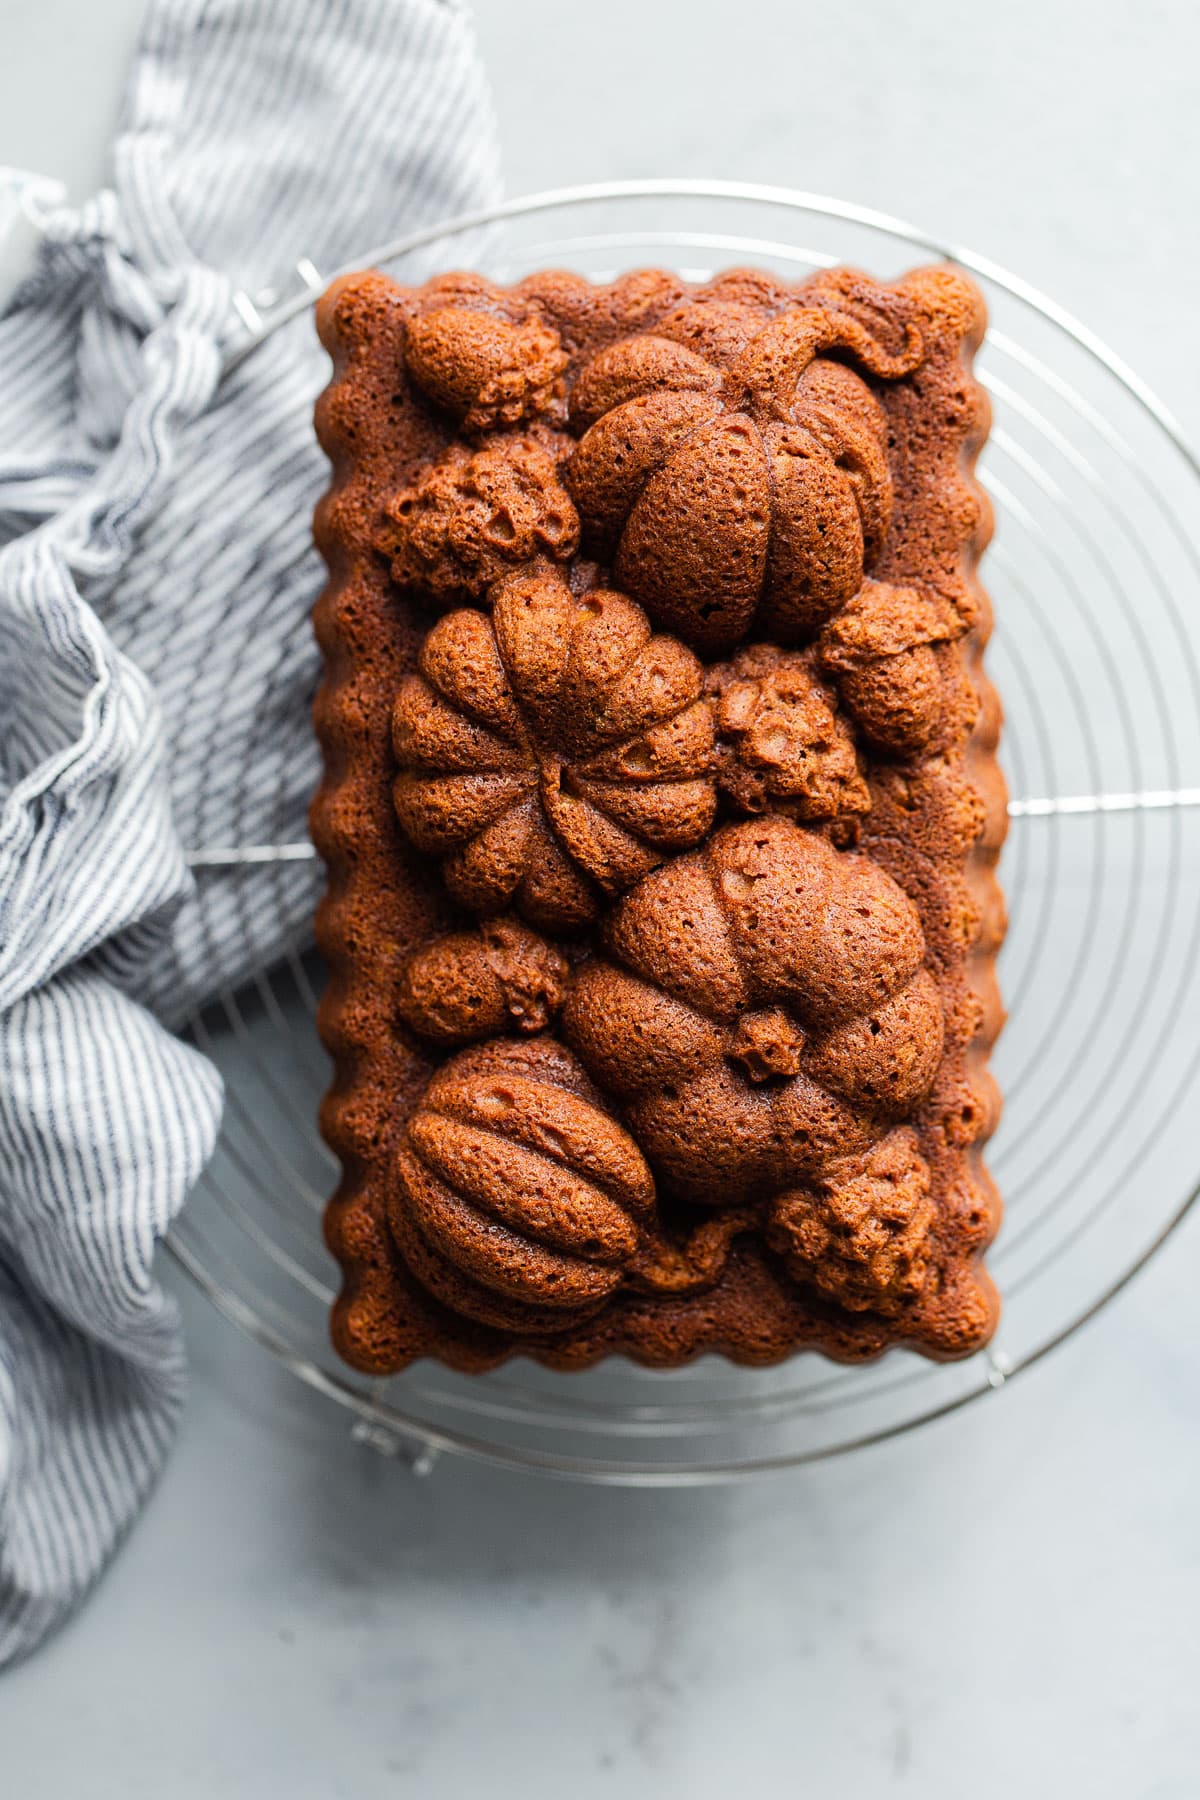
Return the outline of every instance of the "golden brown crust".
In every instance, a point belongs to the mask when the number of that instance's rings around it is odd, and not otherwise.
[[[325,1227],[346,1279],[332,1320],[336,1346],[355,1366],[382,1374],[424,1354],[480,1370],[518,1351],[567,1369],[618,1351],[663,1368],[713,1349],[744,1363],[770,1363],[803,1346],[861,1361],[900,1341],[938,1357],[968,1354],[993,1329],[997,1301],[979,1259],[997,1227],[1000,1206],[979,1154],[998,1110],[986,1058],[1002,1019],[993,970],[1004,914],[993,872],[1004,830],[1004,788],[994,758],[1000,711],[980,666],[991,610],[973,575],[991,518],[970,470],[987,430],[987,400],[968,370],[985,322],[979,294],[954,271],[930,268],[889,286],[837,269],[793,289],[753,271],[733,271],[700,290],[652,270],[601,288],[556,272],[503,289],[461,274],[409,291],[374,273],[343,280],[320,303],[319,326],[336,368],[317,415],[335,477],[315,522],[330,578],[315,615],[327,669],[315,712],[327,770],[311,814],[314,839],[330,870],[317,933],[331,973],[319,1024],[337,1071],[321,1124],[344,1169]],[[800,916],[787,928],[799,949],[788,968],[744,917],[736,880],[717,902],[735,944],[727,980],[746,989],[729,1013],[716,989],[647,971],[651,926],[630,934],[620,921],[654,883],[713,890],[713,872],[758,880],[735,823],[694,851],[713,816],[658,844],[647,875],[616,836],[607,847],[544,810],[555,842],[573,841],[593,905],[556,944],[512,920],[476,925],[448,901],[436,857],[411,847],[393,804],[395,711],[439,608],[487,605],[494,583],[523,565],[579,600],[615,577],[614,621],[643,646],[656,626],[706,657],[716,740],[710,767],[675,767],[674,723],[693,702],[670,694],[658,740],[620,739],[628,764],[584,773],[636,852],[659,814],[621,786],[667,755],[671,789],[720,790],[730,818],[766,810],[777,873],[791,855],[832,859],[839,883],[863,881],[829,844],[858,840],[879,912],[860,957],[837,958]],[[452,1045],[547,1026],[574,1045],[602,1093],[544,1031],[459,1054],[526,1058],[515,1131],[542,1094],[551,1132],[539,1151],[508,1143],[463,1202],[468,1157],[491,1150],[422,1094]],[[671,1149],[668,1049],[710,1101],[716,1148],[742,1145],[738,1191],[699,1193]],[[534,1155],[597,1228],[593,1261],[548,1240],[536,1209],[497,1220],[478,1199],[501,1193],[503,1167]],[[558,1167],[592,1142],[610,1156],[629,1133],[657,1179],[657,1212],[622,1211],[604,1183]],[[471,751],[455,720],[417,705],[404,715],[420,770]],[[642,1085],[633,1093],[629,1046],[610,1069],[596,1046],[611,1009],[662,1024],[639,1035]],[[778,1179],[779,1126],[762,1136],[763,1107],[824,1147],[799,1185]],[[685,527],[697,491],[716,496],[715,537],[698,559]],[[613,466],[614,411],[638,480]],[[815,577],[811,538],[819,514],[832,551]],[[575,1284],[558,1316],[538,1273]],[[597,894],[608,911],[602,957],[591,925]],[[734,549],[716,609],[705,586]],[[585,554],[608,559],[598,571],[575,555],[576,508]],[[544,1099],[547,1067],[574,1097]]]

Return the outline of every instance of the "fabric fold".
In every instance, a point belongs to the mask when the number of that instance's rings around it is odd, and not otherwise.
[[[222,382],[222,358],[239,329],[233,291],[288,290],[301,255],[327,270],[404,229],[485,204],[498,195],[494,129],[468,17],[459,5],[414,0],[154,0],[146,20],[114,156],[114,185],[83,208],[44,207],[40,264],[0,319],[0,1085],[0,1664],[29,1650],[84,1594],[145,1498],[169,1443],[184,1378],[177,1317],[153,1269],[156,1248],[211,1153],[221,1119],[221,1086],[215,1068],[171,1031],[211,995],[307,941],[316,871],[293,865],[248,888],[244,870],[189,876],[184,848],[300,836],[317,766],[307,711],[317,672],[308,614],[321,582],[308,522],[325,477],[309,419],[325,370],[308,318],[282,330]]]

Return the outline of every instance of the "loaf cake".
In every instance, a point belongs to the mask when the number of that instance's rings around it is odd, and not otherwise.
[[[655,269],[600,285],[556,271],[508,287],[453,273],[414,290],[373,271],[338,281],[319,304],[319,331],[335,365],[316,420],[335,474],[315,524],[330,576],[315,615],[326,671],[314,711],[326,767],[310,823],[329,876],[317,933],[330,973],[319,1025],[336,1070],[321,1125],[344,1170],[325,1228],[344,1280],[331,1323],[336,1348],[357,1369],[384,1375],[426,1355],[477,1372],[518,1353],[567,1370],[615,1353],[666,1369],[707,1351],[762,1365],[807,1347],[852,1362],[900,1344],[937,1358],[962,1357],[988,1340],[998,1303],[982,1261],[1000,1206],[980,1156],[999,1109],[986,1059],[1002,1019],[993,968],[1005,921],[993,872],[1005,827],[997,700],[980,667],[991,611],[974,573],[992,518],[971,469],[988,427],[988,401],[969,368],[986,324],[981,296],[959,272],[935,266],[886,285],[844,268],[795,284],[737,269],[698,287]]]

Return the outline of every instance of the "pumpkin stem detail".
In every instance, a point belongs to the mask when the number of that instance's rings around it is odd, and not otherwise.
[[[704,1221],[689,1237],[682,1247],[674,1245],[658,1234],[648,1235],[636,1262],[629,1271],[631,1283],[642,1290],[658,1294],[678,1295],[703,1290],[717,1281],[723,1272],[735,1237],[758,1226],[758,1215],[753,1209],[743,1208],[720,1214]]]
[[[905,345],[898,355],[890,355],[861,322],[852,316],[821,307],[800,307],[783,314],[768,323],[726,371],[725,388],[729,403],[741,407],[756,404],[784,419],[793,400],[796,381],[821,353],[836,349],[847,350],[866,373],[886,381],[899,380],[913,372],[924,356],[924,342],[919,328],[911,321],[905,325]]]

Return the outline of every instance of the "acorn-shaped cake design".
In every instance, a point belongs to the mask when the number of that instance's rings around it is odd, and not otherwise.
[[[482,598],[494,581],[538,558],[565,563],[579,547],[579,522],[575,507],[559,480],[557,463],[570,448],[570,440],[553,429],[565,413],[563,373],[568,363],[557,332],[535,316],[515,322],[469,306],[445,305],[410,319],[404,336],[407,371],[431,401],[450,415],[471,443],[453,443],[423,471],[416,483],[392,495],[385,505],[376,545],[388,558],[393,579],[400,587],[418,588],[439,603]]]
[[[935,1210],[931,1197],[930,1173],[913,1130],[901,1126],[860,1157],[835,1166],[812,1186],[779,1194],[771,1205],[766,1231],[767,1241],[794,1277],[846,1309],[895,1316],[921,1293],[927,1274]]]
[[[494,582],[539,558],[565,564],[579,547],[579,522],[576,509],[559,481],[553,447],[533,436],[513,434],[488,440],[478,449],[456,443],[425,470],[415,485],[394,494],[386,504],[376,546],[388,557],[392,579],[403,588],[416,588],[439,605],[483,597]]]
[[[956,718],[964,738],[976,720],[977,704],[972,688],[950,646],[964,633],[964,622],[946,601],[913,588],[866,580],[857,594],[829,621],[817,642],[820,669],[837,684],[842,704],[869,745],[898,759],[919,756],[933,745],[944,722]]]
[[[612,564],[617,583],[644,606],[654,621],[707,655],[726,653],[749,633],[787,645],[810,635],[857,591],[888,530],[892,507],[885,415],[870,387],[855,370],[825,353],[841,353],[878,380],[895,380],[913,372],[924,352],[919,330],[910,326],[902,350],[891,355],[857,318],[824,306],[793,307],[764,323],[756,308],[728,301],[694,301],[680,307],[648,332],[602,349],[584,369],[570,394],[570,419],[580,438],[564,475],[584,523],[586,546]]]
[[[410,319],[405,335],[407,369],[430,399],[448,412],[468,436],[513,427],[563,411],[564,375],[568,360],[557,332],[536,315],[516,322],[468,306],[446,305]]]
[[[717,740],[719,789],[739,812],[754,815],[776,810],[803,821],[846,820],[869,812],[871,802],[851,730],[839,713],[836,694],[815,672],[812,655],[759,644],[743,647],[730,662],[712,666],[706,674],[706,690],[712,703]]]
[[[924,939],[915,907],[894,881],[866,858],[846,855],[786,820],[771,816],[718,831],[701,853],[678,859],[646,879],[614,908],[603,930],[605,952],[578,970],[564,1009],[564,1033],[593,1077],[622,1103],[625,1118],[665,1189],[689,1201],[717,1206],[761,1198],[826,1177],[834,1165],[865,1154],[898,1119],[911,1115],[931,1086],[943,1048],[943,1018],[938,988],[923,966]]]
[[[715,819],[712,720],[702,696],[703,670],[690,651],[673,639],[654,636],[642,610],[618,593],[597,590],[577,597],[552,570],[513,575],[494,591],[492,615],[465,609],[445,616],[430,630],[419,653],[418,672],[404,679],[394,705],[395,805],[403,830],[419,849],[442,856],[445,883],[456,901],[485,915],[511,907],[543,930],[572,931],[596,919],[604,900],[621,893],[671,854],[701,842]]]
[[[515,919],[496,917],[466,931],[446,933],[407,957],[401,970],[397,1008],[405,1023],[420,1036],[436,1046],[455,1047],[508,1032],[530,1035],[543,1030],[558,1013],[567,989],[568,964],[557,949]]]

